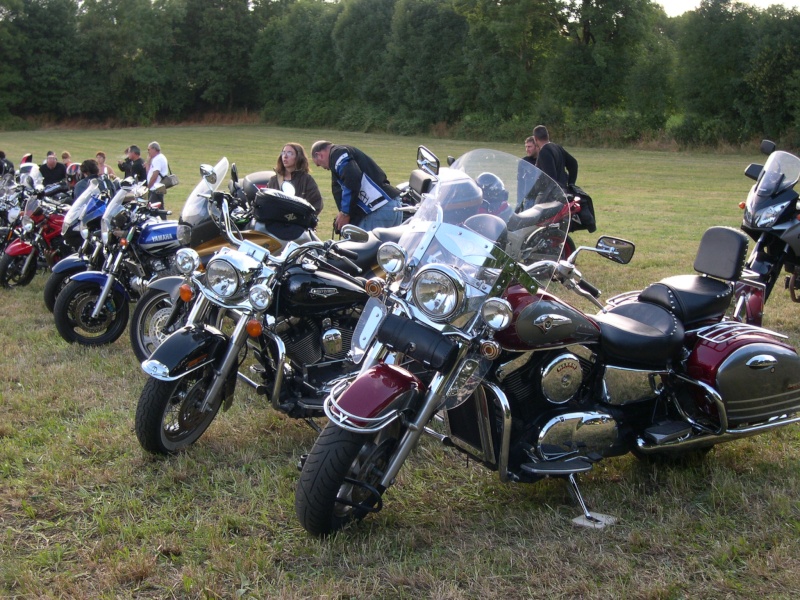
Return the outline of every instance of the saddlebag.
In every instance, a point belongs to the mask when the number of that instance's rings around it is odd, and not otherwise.
[[[265,226],[269,231],[274,232],[283,239],[293,239],[299,236],[302,230],[315,228],[318,222],[316,212],[313,206],[305,200],[294,196],[290,196],[278,190],[262,189],[255,195],[254,214],[255,220]],[[295,235],[285,235],[289,232]],[[285,229],[284,235],[280,234]]]
[[[456,357],[458,348],[456,344],[435,329],[400,316],[389,314],[383,322],[377,334],[377,338],[380,342],[397,351],[402,352],[433,370],[442,371],[449,369]]]

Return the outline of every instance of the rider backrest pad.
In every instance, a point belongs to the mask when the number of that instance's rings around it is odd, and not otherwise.
[[[694,264],[694,271],[727,281],[735,281],[740,277],[746,260],[748,245],[748,238],[742,231],[728,227],[716,226],[708,229],[704,234],[700,243]]]

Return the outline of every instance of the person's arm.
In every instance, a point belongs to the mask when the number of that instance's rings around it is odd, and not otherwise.
[[[564,157],[565,167],[568,174],[568,185],[574,185],[576,182],[578,174],[578,163],[576,159],[570,154],[562,148]]]
[[[305,174],[303,178],[303,190],[301,196],[311,204],[315,209],[317,215],[321,214],[323,207],[323,201],[321,193],[317,184],[313,177],[309,174]]]

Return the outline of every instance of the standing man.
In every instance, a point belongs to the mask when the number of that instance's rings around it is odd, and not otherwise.
[[[45,163],[40,166],[40,172],[43,178],[43,184],[45,186],[65,180],[67,176],[66,166],[58,161],[58,159],[54,151],[51,150],[47,152]]]
[[[537,161],[538,153],[538,148],[536,145],[536,139],[532,136],[528,136],[525,140],[525,155],[521,159],[535,166]]]
[[[153,141],[148,146],[149,164],[149,168],[147,172],[147,185],[150,190],[149,199],[150,203],[161,202],[164,209],[164,193],[156,193],[152,191],[153,186],[160,182],[163,177],[169,174],[169,168],[167,159],[161,152],[161,148],[158,142]]]
[[[8,160],[4,151],[0,150],[0,176],[8,174],[14,175],[14,164],[9,160]]]
[[[332,179],[332,192],[339,211],[335,220],[334,227],[339,232],[344,224],[352,223],[368,231],[378,227],[391,227],[402,224],[402,213],[393,210],[400,207],[399,191],[391,185],[384,171],[367,155],[353,146],[336,145],[328,141],[320,140],[313,144],[311,150],[312,159],[315,165],[331,171]]]
[[[538,151],[536,166],[560,185],[565,191],[569,185],[575,185],[578,173],[578,161],[559,145],[550,141],[547,128],[543,125],[538,125],[533,130],[533,135]]]
[[[147,170],[143,161],[139,147],[135,145],[131,145],[127,151],[127,156],[126,160],[119,164],[124,164],[124,171],[125,177],[135,177],[138,181],[143,182],[147,181]]]

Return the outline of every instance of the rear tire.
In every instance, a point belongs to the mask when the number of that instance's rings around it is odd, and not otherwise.
[[[379,503],[384,490],[378,488],[380,479],[397,445],[399,426],[394,425],[376,434],[358,434],[343,429],[329,422],[314,445],[305,462],[296,489],[295,504],[296,514],[302,526],[310,533],[317,536],[324,536],[339,530],[351,522],[362,520]],[[345,480],[355,480],[371,486],[373,491]],[[340,500],[361,505],[360,507],[343,504]]]
[[[129,332],[132,349],[139,362],[147,360],[155,349],[169,336],[171,332],[183,326],[183,320],[179,319],[168,331],[164,330],[165,323],[172,313],[173,305],[170,293],[161,290],[151,289],[146,292],[137,303],[132,315]]]
[[[205,413],[199,411],[213,374],[213,367],[209,366],[189,373],[175,381],[163,381],[151,378],[147,381],[140,395],[135,417],[135,428],[137,437],[141,445],[146,451],[157,454],[174,454],[194,443],[208,428],[218,412],[221,405],[221,397],[216,399]]]
[[[106,299],[105,304],[97,318],[93,319],[91,315],[102,290],[99,284],[89,281],[72,281],[58,294],[54,309],[54,318],[57,329],[62,338],[68,342],[89,346],[95,346],[113,343],[121,336],[127,326],[129,315],[129,303],[121,293],[113,290]]]
[[[87,267],[77,267],[71,270],[57,273],[51,273],[46,282],[43,290],[44,303],[49,312],[53,312],[57,298],[60,293],[70,282],[70,278],[76,274],[85,271]]]
[[[30,255],[22,255],[12,256],[4,253],[0,259],[0,286],[7,288],[20,287],[28,285],[35,276],[37,268],[37,261],[35,256],[31,261],[29,266],[25,272],[23,272],[24,266]]]

